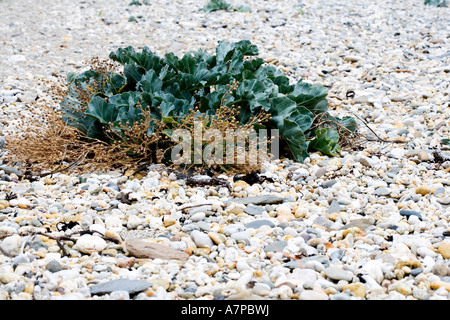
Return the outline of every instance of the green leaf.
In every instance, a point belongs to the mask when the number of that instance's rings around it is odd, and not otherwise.
[[[104,124],[115,122],[118,114],[118,110],[113,105],[108,103],[103,99],[97,96],[96,95],[90,102],[86,111],[86,115],[94,118],[101,123]]]
[[[349,130],[349,131],[354,132],[357,130],[357,125],[356,121],[353,117],[347,116],[342,117],[344,118],[336,118],[339,123]]]
[[[322,128],[315,130],[316,138],[310,142],[309,147],[330,156],[337,156],[340,151],[340,147],[338,144],[339,138],[339,134],[335,129],[331,128]]]
[[[217,62],[228,62],[232,57],[235,51],[239,51],[243,56],[254,56],[258,55],[258,49],[256,45],[251,44],[251,42],[247,40],[243,40],[235,43],[230,43],[222,41],[219,41],[218,45],[216,49]]]
[[[292,91],[288,95],[289,98],[294,101],[299,105],[304,106],[316,114],[319,113],[326,112],[328,108],[328,102],[326,99],[328,92],[326,88],[322,86],[303,82],[304,81],[300,80],[294,86]]]
[[[430,5],[438,7],[447,7],[448,5],[446,0],[425,0],[424,3],[426,5]]]
[[[145,92],[152,93],[159,92],[162,88],[163,83],[162,81],[155,72],[154,70],[149,70],[143,75],[141,79],[137,84],[137,88]]]
[[[206,12],[211,12],[221,10],[228,10],[230,6],[226,1],[222,0],[210,0],[201,10],[205,11]]]
[[[299,128],[296,122],[292,121],[286,118],[283,122],[283,126],[280,130],[280,136],[286,141],[291,152],[293,156],[296,161],[302,163],[309,156],[307,151],[309,143],[306,138],[304,134]]]

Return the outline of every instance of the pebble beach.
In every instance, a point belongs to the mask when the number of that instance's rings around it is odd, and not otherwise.
[[[337,158],[312,152],[303,164],[282,158],[263,165],[257,182],[234,179],[224,174],[219,176],[227,185],[198,186],[160,165],[149,165],[147,172],[111,171],[76,174],[61,172],[32,181],[24,179],[23,167],[0,159],[0,300],[407,300],[450,300],[450,140],[450,91],[450,8],[426,5],[420,0],[395,1],[249,0],[244,3],[251,11],[201,11],[208,1],[179,0],[125,1],[88,0],[82,1],[0,0],[0,155],[6,152],[3,132],[38,97],[44,97],[48,89],[41,80],[65,78],[68,72],[82,72],[87,58],[108,58],[109,53],[121,47],[149,48],[160,55],[171,52],[178,54],[200,49],[213,53],[219,41],[249,40],[258,46],[260,58],[280,69],[294,81],[299,79],[327,86],[331,115],[356,117],[363,140],[358,148],[343,149]]]

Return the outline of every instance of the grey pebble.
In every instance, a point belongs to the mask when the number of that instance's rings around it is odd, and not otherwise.
[[[231,203],[231,202],[243,204],[247,205],[250,204],[256,205],[271,204],[276,204],[281,203],[284,201],[284,197],[282,197],[274,195],[264,195],[262,196],[256,196],[241,198],[233,198],[226,201],[226,203]]]
[[[264,212],[264,208],[260,207],[261,206],[257,206],[251,205],[253,206],[247,206],[244,210],[244,212],[248,214],[253,216],[262,214]]]
[[[284,251],[283,250],[286,246],[287,245],[287,241],[277,241],[272,244],[267,245],[264,249],[265,252]]]
[[[389,189],[388,188],[380,187],[381,188],[377,188],[374,192],[374,195],[379,196],[387,196],[391,193]]]
[[[130,294],[134,294],[145,290],[153,284],[151,282],[143,280],[136,280],[123,278],[100,283],[95,285],[90,288],[91,295],[99,295],[108,294],[115,291],[125,291]]]
[[[46,270],[51,272],[54,273],[62,270],[63,269],[61,265],[58,261],[54,260],[52,260],[46,264]]]
[[[337,200],[333,200],[329,207],[328,206],[328,211],[326,211],[330,214],[331,213],[339,213],[341,209],[341,208],[338,201]]]
[[[413,215],[417,216],[422,222],[423,219],[420,213],[416,211],[410,210],[401,210],[399,211],[400,215],[408,217],[412,215]]]
[[[275,224],[268,220],[263,219],[259,220],[256,220],[249,223],[244,226],[247,228],[252,228],[257,229],[261,227],[262,226],[266,225],[270,227],[275,227]]]

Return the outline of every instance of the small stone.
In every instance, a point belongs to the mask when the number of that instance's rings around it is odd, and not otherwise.
[[[437,290],[441,288],[445,288],[449,293],[450,291],[450,282],[449,282],[438,280],[434,281],[433,280],[430,284],[430,288],[434,290]]]
[[[342,269],[340,269],[333,267],[329,267],[324,270],[324,271],[327,277],[333,280],[340,280],[351,281],[353,277],[353,273],[350,272]]]
[[[416,211],[410,210],[401,210],[399,211],[400,215],[404,216],[409,217],[413,215],[416,216],[422,221],[423,219],[420,213]]]
[[[388,155],[389,155],[394,158],[399,159],[403,159],[405,156],[406,151],[404,149],[400,148],[393,148]]]
[[[290,215],[292,212],[292,210],[290,206],[289,205],[285,203],[280,205],[276,208],[277,214],[278,215]]]
[[[163,223],[164,227],[168,227],[176,224],[177,220],[173,218],[165,218]]]
[[[241,188],[237,190],[244,190],[249,187],[249,184],[246,182],[242,180],[239,180],[233,183],[233,189],[235,189],[237,191],[236,189],[239,188]]]
[[[361,57],[357,56],[345,56],[344,60],[348,62],[357,62],[361,60]]]
[[[431,190],[428,186],[424,185],[420,185],[422,186],[417,187],[415,191],[416,194],[421,194],[423,196],[428,195],[431,191]]]
[[[328,300],[328,296],[324,293],[314,290],[305,290],[301,292],[299,296],[299,300]]]
[[[14,234],[3,239],[0,246],[2,250],[9,254],[14,255],[20,254],[19,253],[19,252],[21,245],[21,238],[18,234]]]
[[[274,223],[268,220],[262,219],[258,220],[256,220],[249,223],[244,226],[247,228],[259,229],[261,227],[266,225],[273,228],[275,225]]]
[[[366,296],[366,290],[364,284],[360,283],[352,283],[345,286],[344,286],[343,290],[350,290],[356,297],[363,298]]]
[[[21,278],[19,275],[11,272],[6,272],[8,273],[0,273],[0,282],[4,284],[7,284],[15,281],[19,281]]]
[[[440,253],[444,259],[450,259],[450,243],[444,243],[440,245],[439,246],[437,250],[439,254]]]
[[[253,206],[247,206],[244,210],[244,212],[248,214],[253,216],[262,214],[264,212],[264,208],[260,207],[261,206],[257,206],[251,205]]]
[[[238,232],[232,233],[230,237],[235,240],[238,241],[248,241],[250,239],[251,235],[248,231],[242,231]]]
[[[206,216],[205,212],[197,212],[191,216],[190,219],[191,221],[196,222],[203,220]]]
[[[189,255],[182,251],[174,249],[170,247],[156,243],[144,240],[134,238],[130,238],[125,241],[125,247],[129,254],[137,258],[159,259],[170,260],[172,259],[184,261],[188,259]]]
[[[361,157],[359,160],[360,163],[364,166],[368,168],[372,167],[371,166],[371,164],[367,157]]]
[[[54,273],[62,270],[62,266],[61,265],[58,261],[54,260],[52,260],[46,264],[46,270],[51,272]]]
[[[214,243],[218,245],[224,242],[225,242],[226,239],[227,238],[222,235],[215,232],[209,232],[208,235]]]
[[[271,288],[268,284],[257,282],[253,287],[253,293],[260,296],[266,296],[270,295]]]
[[[238,203],[246,205],[250,204],[257,205],[271,204],[275,204],[283,202],[284,198],[279,196],[273,195],[264,195],[260,196],[257,196],[241,198],[233,198],[226,201],[226,203],[232,203],[230,202]]]
[[[387,196],[391,193],[389,189],[388,188],[380,187],[378,188],[374,191],[374,195],[379,196]]]
[[[83,253],[90,254],[93,252],[99,252],[106,248],[107,244],[107,242],[101,238],[97,236],[91,235],[84,235],[79,238],[76,243],[74,247],[79,251]]]
[[[13,227],[9,226],[0,226],[0,239],[2,239],[10,236],[14,234],[18,233],[17,229]]]
[[[364,230],[374,224],[374,220],[369,218],[364,218],[360,219],[357,219],[352,221],[348,223],[340,229],[347,229],[356,227],[360,229],[360,230]]]
[[[143,291],[149,288],[152,284],[151,282],[143,280],[121,279],[113,280],[97,284],[91,287],[90,290],[92,295],[100,295],[107,294],[111,293],[115,291],[125,291],[131,294],[135,294],[139,292]]]
[[[122,260],[117,263],[117,266],[120,268],[124,268],[128,269],[132,267],[136,262],[136,258],[134,257],[130,257],[132,258],[129,258]]]
[[[193,230],[190,235],[191,238],[194,242],[198,248],[211,248],[214,244],[210,237],[206,234],[202,232],[197,230]]]
[[[441,187],[438,188],[437,188],[433,191],[433,195],[436,196],[440,195],[441,194],[445,194],[445,188]]]
[[[420,161],[425,162],[430,160],[430,155],[426,152],[423,151],[419,152],[417,156]]]
[[[449,275],[449,271],[450,271],[448,266],[442,263],[438,264],[436,264],[432,269],[432,273],[442,278],[442,277],[447,276],[448,273]]]
[[[327,171],[328,170],[324,167],[322,167],[318,169],[315,174],[316,178],[319,178],[325,175]]]
[[[389,99],[394,102],[402,102],[406,101],[410,99],[410,97],[406,96],[390,96]]]
[[[287,245],[288,244],[287,241],[276,241],[272,244],[267,245],[264,249],[265,252],[271,252],[278,251],[282,252],[283,250]]]
[[[135,215],[129,215],[127,222],[127,228],[131,230],[132,229],[136,229],[136,228],[144,223],[144,220],[139,217]]]
[[[20,179],[23,175],[23,174],[22,170],[21,170],[11,167],[3,165],[0,166],[0,172],[2,169],[5,173],[10,175],[13,174],[17,175]]]
[[[333,200],[329,207],[328,208],[328,214],[337,213],[339,213],[341,209],[341,208],[338,201],[337,200]]]
[[[340,159],[336,158],[331,158],[327,163],[327,169],[331,171],[336,171],[342,168],[342,163]]]

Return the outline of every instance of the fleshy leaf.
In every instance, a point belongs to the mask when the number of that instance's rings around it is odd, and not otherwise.
[[[339,134],[335,129],[331,128],[322,128],[315,130],[316,138],[310,142],[309,147],[330,156],[337,156],[340,151],[340,147],[338,144],[339,138]]]

